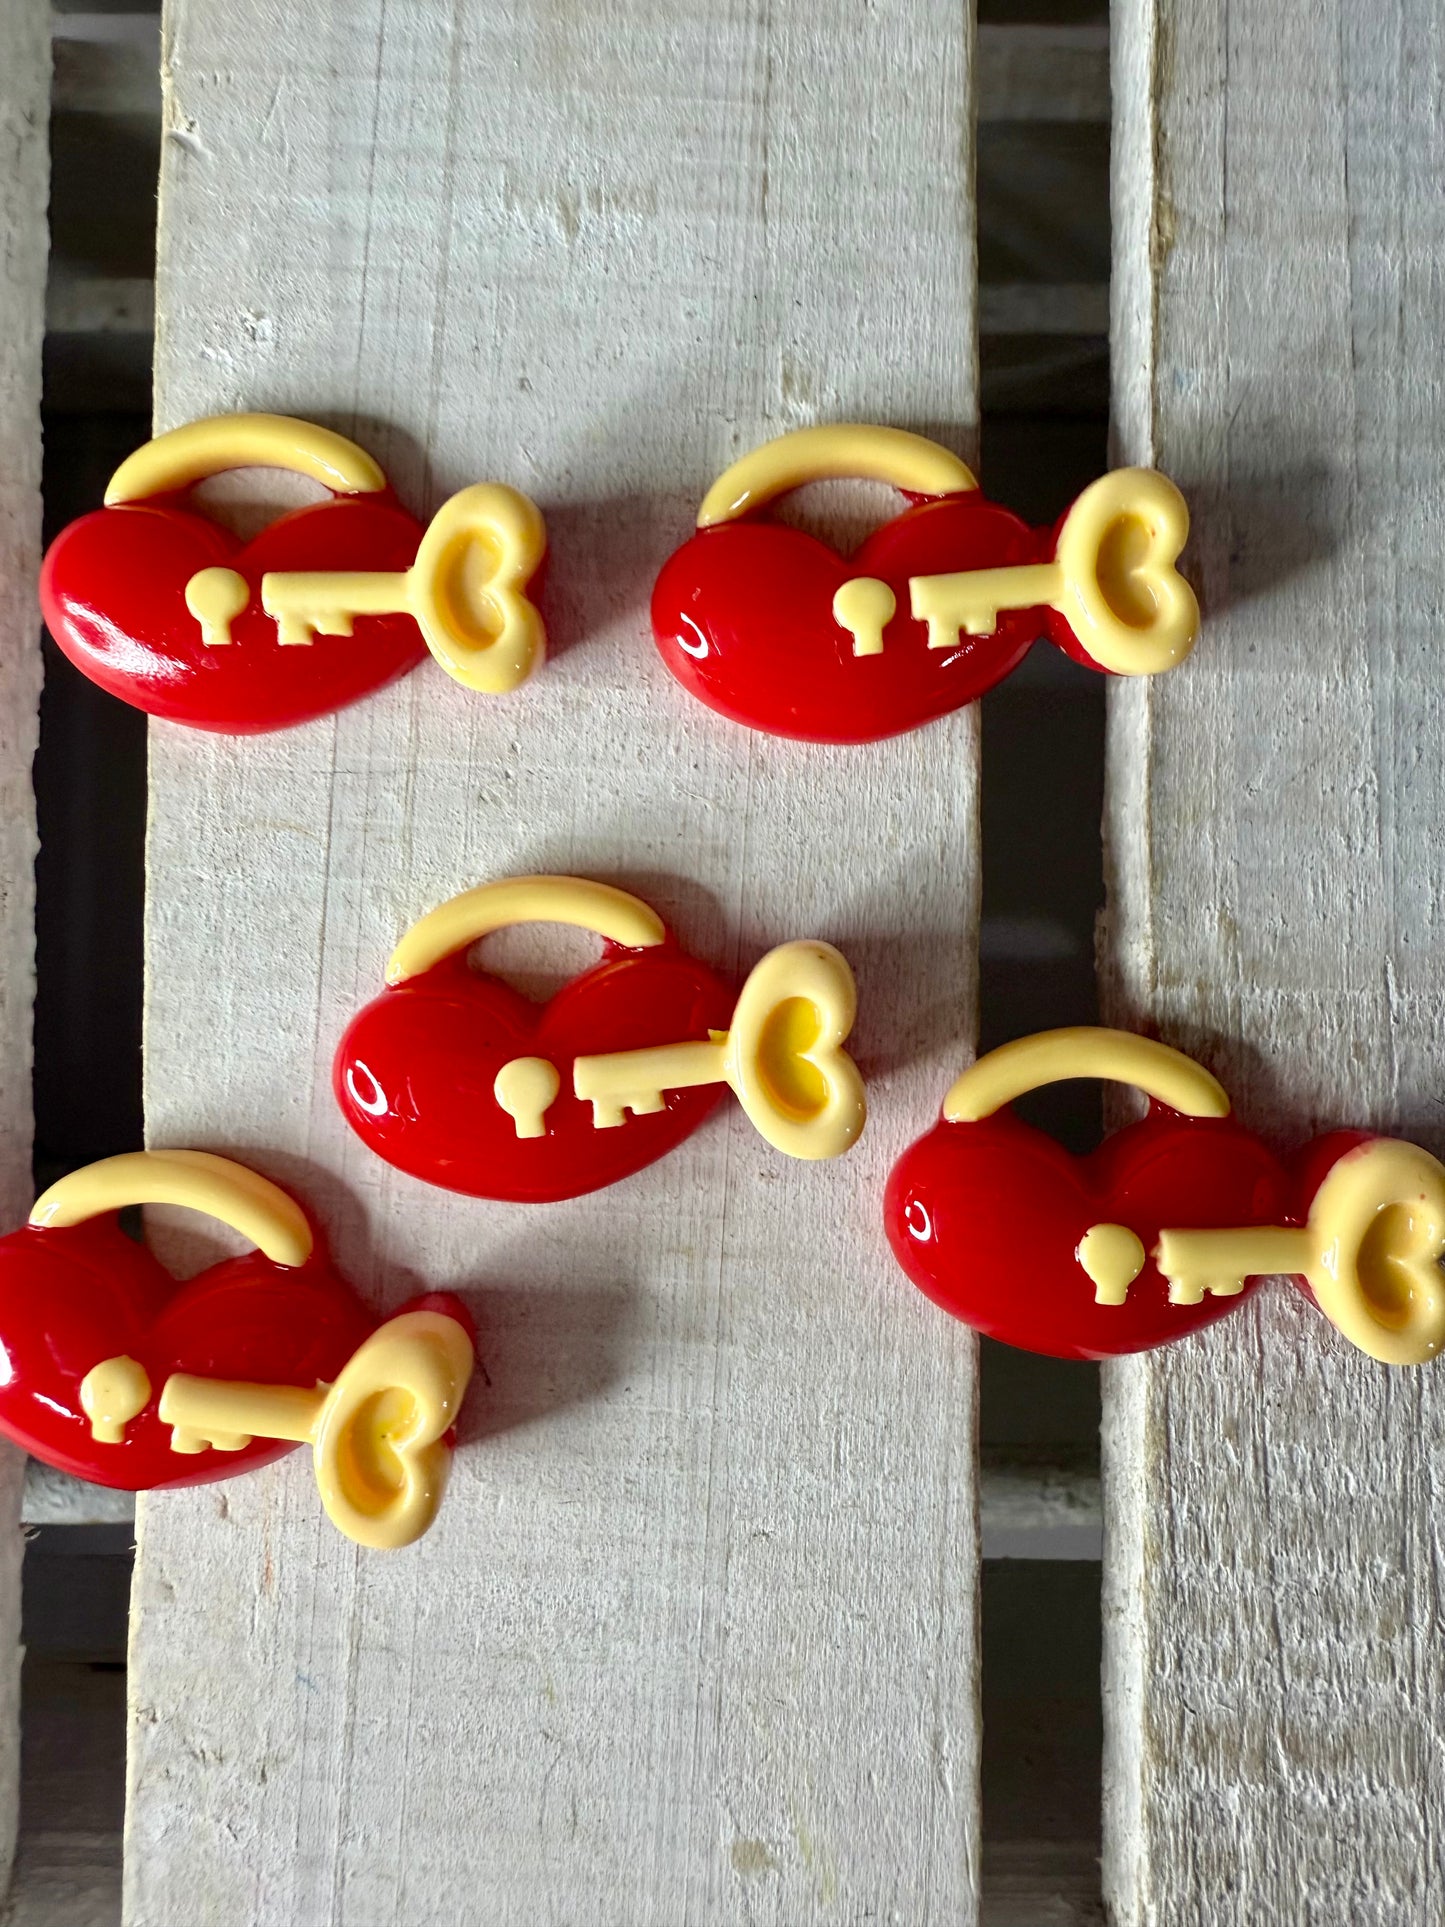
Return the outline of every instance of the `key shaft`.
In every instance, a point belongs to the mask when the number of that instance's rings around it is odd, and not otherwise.
[[[258,1437],[309,1443],[328,1394],[324,1390],[209,1379],[187,1374],[171,1374],[163,1388],[159,1408],[160,1419],[173,1427],[172,1450],[190,1455],[211,1448],[224,1451],[240,1450]]]
[[[727,1081],[726,1058],[728,1033],[715,1033],[712,1039],[577,1058],[574,1064],[574,1092],[579,1098],[592,1102],[594,1128],[612,1128],[623,1124],[627,1110],[636,1115],[656,1113],[665,1108],[665,1092]]]
[[[1307,1227],[1257,1226],[1207,1230],[1162,1230],[1155,1254],[1159,1271],[1169,1280],[1169,1301],[1185,1305],[1200,1304],[1206,1291],[1216,1296],[1233,1296],[1242,1291],[1247,1278],[1285,1274],[1309,1275],[1318,1260],[1318,1236]]]
[[[308,645],[317,634],[336,637],[351,636],[356,615],[412,614],[413,571],[400,572],[304,571],[267,573],[262,580],[262,609],[276,620],[278,643],[283,646]]]

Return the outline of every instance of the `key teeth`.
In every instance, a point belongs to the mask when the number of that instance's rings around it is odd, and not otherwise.
[[[227,1452],[239,1451],[252,1443],[252,1435],[218,1432],[213,1434],[202,1428],[179,1424],[172,1428],[170,1449],[177,1454],[194,1455],[210,1449]]]
[[[308,618],[296,616],[278,616],[276,620],[277,644],[282,647],[312,646],[319,625]]]
[[[311,640],[317,634],[333,637],[351,637],[354,633],[354,617],[352,613],[336,608],[312,613],[305,625],[312,633],[306,640]]]
[[[629,1112],[635,1117],[663,1112],[667,1108],[665,1095],[661,1091],[592,1099],[593,1127],[597,1129],[615,1128],[623,1125]]]
[[[1242,1293],[1246,1281],[1244,1277],[1215,1279],[1207,1279],[1185,1274],[1170,1276],[1168,1297],[1171,1304],[1182,1306],[1196,1306],[1202,1302],[1206,1294],[1216,1297],[1233,1297]]]

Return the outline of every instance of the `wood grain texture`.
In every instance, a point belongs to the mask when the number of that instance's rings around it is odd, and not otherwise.
[[[1101,1511],[1098,1473],[1080,1466],[1071,1453],[1015,1462],[1009,1453],[979,1469],[977,1501],[985,1556],[1051,1559],[1098,1557]],[[31,1458],[26,1466],[22,1521],[26,1526],[127,1524],[135,1517],[135,1495],[75,1479]],[[1087,1535],[1094,1549],[1085,1556],[1076,1549],[1085,1542],[1079,1535]]]
[[[34,864],[36,837],[31,767],[36,745],[40,683],[40,625],[34,598],[41,536],[41,356],[47,251],[48,117],[50,62],[47,12],[22,0],[0,0],[0,303],[0,1217],[6,1230],[22,1220],[32,1201],[31,1018],[34,988]],[[24,1455],[5,1445],[0,1448],[0,1893],[9,1882],[18,1811],[21,1528]]]
[[[67,1475],[37,1459],[25,1461],[22,1518],[24,1525],[85,1525],[132,1522],[136,1500],[133,1493],[96,1485]]]
[[[1157,460],[1189,493],[1206,626],[1195,658],[1176,675],[1111,689],[1108,814],[1112,900],[1102,948],[1116,1017],[1150,1022],[1221,1074],[1245,1120],[1290,1146],[1336,1121],[1378,1126],[1445,1152],[1438,1025],[1445,971],[1440,672],[1445,205],[1440,196],[1445,23],[1433,0],[1277,0],[1267,8],[1130,0],[1116,12],[1116,405],[1120,459]],[[1106,1891],[1120,1923],[1427,1923],[1441,1919],[1445,1762],[1440,1519],[1445,1380],[1429,1370],[1392,1372],[1359,1355],[1283,1284],[1274,1284],[1220,1329],[1106,1372]]]
[[[425,1282],[461,1289],[477,1314],[484,1369],[441,1523],[416,1552],[365,1557],[325,1523],[302,1460],[218,1489],[142,1502],[134,1619],[127,1906],[132,1927],[187,1923],[787,1923],[844,1916],[955,1924],[973,1919],[978,1846],[974,1346],[900,1281],[881,1240],[879,1194],[891,1158],[931,1117],[971,1038],[976,956],[976,719],[854,753],[779,744],[722,724],[670,683],[645,631],[649,582],[721,466],[763,437],[818,418],[890,419],[972,445],[975,381],[968,37],[962,10],[937,0],[714,9],[680,0],[613,0],[590,10],[452,4],[234,7],[183,0],[168,13],[156,385],[161,425],[242,405],[296,411],[359,434],[418,503],[488,474],[532,491],[550,522],[552,660],[537,682],[506,702],[468,696],[432,667],[341,717],[266,740],[152,731],[146,1107],[151,1140],[248,1154],[322,1207],[350,1274],[392,1304]],[[875,1112],[860,1150],[834,1167],[789,1164],[725,1109],[681,1151],[613,1193],[543,1210],[451,1199],[389,1171],[346,1135],[327,1085],[333,1043],[409,921],[465,884],[526,869],[592,873],[641,891],[700,954],[742,968],[778,938],[814,932],[842,946],[863,983],[857,1042]]]

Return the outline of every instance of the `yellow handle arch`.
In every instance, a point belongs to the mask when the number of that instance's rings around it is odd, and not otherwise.
[[[1034,1089],[1068,1079],[1093,1078],[1132,1085],[1173,1110],[1195,1117],[1225,1117],[1231,1112],[1230,1099],[1216,1079],[1194,1060],[1155,1040],[1104,1027],[1073,1026],[1035,1034],[1006,1043],[978,1060],[956,1080],[944,1099],[943,1116],[949,1122],[979,1121]]]
[[[733,521],[806,484],[831,478],[882,481],[912,495],[937,496],[975,490],[978,482],[970,469],[951,451],[921,435],[892,427],[845,423],[798,429],[763,444],[730,466],[709,488],[698,511],[697,526],[704,529]]]
[[[246,467],[269,467],[297,473],[340,495],[378,492],[387,486],[385,474],[369,454],[337,432],[293,417],[264,413],[242,413],[205,418],[156,436],[121,463],[105,491],[105,504],[112,506],[186,488],[219,473]]]
[[[284,1190],[247,1167],[215,1154],[186,1150],[124,1152],[68,1174],[46,1190],[33,1206],[28,1223],[39,1228],[65,1228],[131,1205],[168,1204],[193,1209],[229,1226],[278,1264],[294,1268],[307,1262],[315,1242],[303,1210]]]
[[[410,928],[393,951],[386,968],[386,982],[392,987],[420,974],[491,933],[514,924],[537,921],[562,923],[590,931],[627,948],[650,948],[664,941],[666,929],[659,915],[642,900],[618,888],[585,878],[557,875],[529,875],[495,881],[464,891],[431,911]]]

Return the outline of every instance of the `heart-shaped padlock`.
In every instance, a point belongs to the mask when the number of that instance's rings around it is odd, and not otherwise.
[[[455,897],[412,927],[389,961],[386,989],[354,1017],[338,1047],[333,1078],[338,1100],[352,1128],[387,1162],[425,1181],[472,1195],[525,1203],[580,1196],[633,1174],[674,1148],[703,1121],[727,1083],[768,1141],[797,1157],[835,1156],[855,1140],[865,1119],[861,1080],[842,1048],[852,1022],[855,990],[847,964],[831,946],[810,942],[785,943],[760,960],[736,1002],[715,973],[682,951],[651,906],[621,890],[581,878],[538,876],[489,883]],[[560,922],[593,931],[605,941],[602,959],[540,1006],[467,963],[468,948],[494,930],[529,921]]]
[[[105,1485],[138,1491],[208,1482],[245,1472],[309,1442],[324,1507],[338,1527],[360,1543],[383,1548],[409,1543],[429,1525],[444,1490],[458,1409],[472,1369],[471,1323],[459,1301],[447,1294],[429,1294],[381,1325],[331,1264],[308,1216],[286,1192],[248,1168],[212,1154],[174,1150],[123,1154],[71,1173],[38,1199],[26,1226],[0,1240],[0,1350],[8,1369],[0,1391],[0,1431],[35,1456],[68,1473]],[[119,1225],[119,1210],[142,1202],[180,1205],[202,1212],[253,1240],[257,1248],[179,1283]]]
[[[1036,530],[978,493],[974,476],[954,454],[920,436],[891,428],[840,425],[795,431],[757,449],[719,477],[701,505],[697,532],[664,564],[651,598],[654,636],[665,663],[684,686],[724,716],[775,735],[838,743],[876,740],[923,724],[971,702],[1010,672],[1042,633],[1083,662],[1119,674],[1156,673],[1183,659],[1195,640],[1199,613],[1192,593],[1174,566],[1188,532],[1187,510],[1175,486],[1152,470],[1120,469],[1090,486],[1054,529]],[[761,514],[772,500],[810,481],[846,477],[891,482],[912,504],[845,558],[819,539]]]
[[[449,498],[426,531],[397,504],[379,467],[361,448],[331,431],[285,417],[249,414],[198,421],[159,437],[122,463],[107,489],[106,506],[66,527],[47,552],[39,582],[43,614],[56,643],[86,675],[115,696],[154,715],[208,730],[249,734],[284,727],[339,709],[411,670],[429,650],[456,681],[491,693],[512,688],[540,660],[546,637],[526,592],[545,555],[542,517],[527,498],[500,484],[480,483]],[[186,505],[187,491],[209,476],[247,466],[298,472],[332,490],[333,499],[286,513],[246,544]]]
[[[904,1153],[891,1173],[885,1197],[885,1225],[895,1255],[913,1280],[936,1304],[988,1335],[1030,1351],[1091,1360],[1156,1346],[1221,1318],[1238,1300],[1205,1292],[1195,1304],[1172,1302],[1168,1283],[1150,1256],[1163,1226],[1261,1225],[1277,1221],[1291,1190],[1286,1172],[1265,1146],[1234,1122],[1226,1095],[1206,1071],[1162,1044],[1116,1032],[1073,1028],[1018,1041],[980,1059],[949,1091],[939,1124]],[[1125,1081],[1150,1094],[1148,1116],[1112,1134],[1090,1157],[1078,1159],[1006,1108],[1020,1095],[1061,1078],[1092,1076]]]
[[[1310,1144],[1289,1169],[1232,1118],[1228,1096],[1203,1067],[1162,1044],[1123,1032],[1084,1027],[1037,1034],[990,1052],[959,1078],[947,1095],[940,1123],[902,1154],[885,1195],[885,1227],[895,1255],[915,1284],[944,1309],[988,1335],[1027,1350],[1076,1359],[1098,1359],[1154,1347],[1217,1321],[1269,1274],[1288,1275],[1356,1346],[1386,1363],[1422,1363],[1445,1346],[1445,1167],[1414,1145],[1362,1133],[1335,1133]],[[1093,1076],[1132,1084],[1150,1096],[1148,1115],[1114,1133],[1090,1156],[1079,1160],[1008,1110],[1015,1099],[1050,1082]]]
[[[0,1339],[10,1370],[0,1390],[0,1430],[39,1458],[93,1482],[134,1490],[215,1480],[269,1461],[290,1448],[288,1442],[257,1438],[238,1451],[177,1456],[157,1409],[161,1389],[173,1373],[306,1386],[334,1377],[377,1322],[331,1264],[303,1211],[285,1192],[245,1168],[199,1152],[133,1153],[71,1174],[38,1200],[27,1225],[0,1240]],[[145,1246],[124,1235],[116,1214],[123,1204],[180,1202],[205,1211],[254,1240],[258,1248],[178,1284]],[[97,1399],[110,1406],[102,1420]]]

